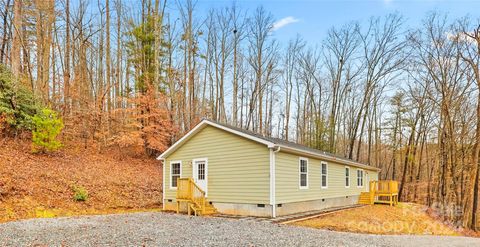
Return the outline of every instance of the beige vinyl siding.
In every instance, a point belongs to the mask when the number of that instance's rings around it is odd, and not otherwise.
[[[345,165],[337,163],[324,161],[328,164],[328,181],[327,188],[321,188],[321,161],[323,160],[282,152],[277,152],[275,157],[276,163],[276,204],[303,201],[314,200],[326,198],[333,198],[337,197],[358,195],[367,189],[366,184],[368,182],[365,176],[363,188],[357,188],[357,167],[350,166],[350,188],[345,188]],[[299,182],[299,161],[300,157],[308,158],[308,189],[300,189]],[[369,180],[376,180],[378,177],[378,172],[364,169],[364,174],[368,172],[369,176]]]
[[[378,172],[368,171],[369,175],[369,179],[372,181],[377,181],[379,180],[378,176]],[[367,182],[366,180],[365,182]],[[366,183],[365,184],[366,186]]]
[[[270,189],[269,184],[270,167],[269,158],[269,150],[266,145],[261,144],[211,126],[207,126],[187,141],[166,159],[165,174],[165,199],[175,199],[176,190],[170,190],[170,161],[182,161],[182,177],[192,177],[192,160],[199,158],[208,158],[208,200],[215,202],[238,203],[268,204],[270,199],[269,194]]]

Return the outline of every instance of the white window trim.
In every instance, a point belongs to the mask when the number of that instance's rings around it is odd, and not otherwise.
[[[172,165],[175,163],[179,163],[180,165],[180,172],[179,177],[182,178],[182,161],[177,160],[175,161],[170,161],[170,168],[169,172],[170,188],[172,190],[177,190],[178,185],[177,183],[177,187],[173,187],[172,184],[173,186],[172,173]]]
[[[299,189],[308,189],[309,187],[309,178],[308,180],[309,174],[309,162],[307,158],[301,157],[300,156],[298,164],[299,180]],[[301,183],[301,162],[302,160],[306,161],[307,170],[306,175],[306,186],[302,186]]]
[[[323,189],[327,189],[328,187],[328,175],[329,171],[328,173],[329,168],[328,167],[328,163],[323,161],[321,163],[320,169],[320,173],[321,177],[320,175],[321,181],[320,180],[321,188]],[[327,185],[323,186],[323,180],[322,165],[325,164],[326,166],[326,184]]]
[[[357,188],[363,188],[365,183],[364,181],[365,175],[364,177],[365,173],[363,169],[358,169],[357,167]],[[358,185],[358,177],[359,179],[358,175],[358,171],[362,171],[362,185]]]
[[[348,179],[348,185],[349,186],[345,185],[345,188],[350,188],[351,182],[351,170],[349,166],[345,166],[344,173],[345,178],[347,178],[345,173],[347,168],[349,172],[347,173],[349,174]],[[346,180],[344,178],[344,184]]]

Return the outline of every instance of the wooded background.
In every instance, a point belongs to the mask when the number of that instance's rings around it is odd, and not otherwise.
[[[63,141],[101,148],[112,146],[142,146],[147,154],[154,156],[164,150],[205,117],[254,131],[264,135],[278,137],[344,156],[382,169],[381,179],[400,180],[400,200],[417,202],[436,208],[444,219],[474,229],[477,218],[480,139],[480,22],[478,16],[453,19],[442,13],[428,13],[416,27],[407,27],[402,16],[395,14],[372,18],[366,22],[350,22],[330,29],[325,39],[309,44],[298,35],[285,44],[273,39],[275,17],[262,7],[247,11],[238,4],[210,10],[206,17],[198,15],[194,1],[143,0],[134,3],[117,0],[86,1],[20,0],[0,0],[0,63],[6,64],[13,72],[15,88],[26,88],[35,95],[37,104],[55,109],[62,116],[65,126],[61,137]]]

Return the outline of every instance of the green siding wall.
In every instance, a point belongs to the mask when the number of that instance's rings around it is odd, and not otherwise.
[[[280,151],[275,157],[276,163],[276,203],[285,203],[301,201],[315,200],[319,199],[358,195],[362,192],[367,190],[367,185],[368,181],[364,177],[364,187],[360,188],[357,187],[357,167],[350,166],[350,188],[345,188],[345,165],[331,162],[326,162],[328,165],[328,180],[327,188],[321,188],[321,160],[308,157],[308,185],[308,189],[300,189],[299,174],[299,159],[301,156]],[[369,180],[377,180],[378,174],[376,171],[364,170],[364,174],[368,173]]]
[[[186,142],[165,160],[165,199],[175,199],[176,195],[176,190],[170,190],[170,161],[182,160],[182,177],[192,177],[192,159],[203,158],[208,158],[208,200],[215,202],[269,204],[270,177],[269,150],[266,145],[260,144],[216,128],[211,126],[207,126]]]

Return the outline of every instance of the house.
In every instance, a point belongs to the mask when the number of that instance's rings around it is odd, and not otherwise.
[[[337,206],[357,204],[361,193],[369,191],[370,181],[378,180],[378,173],[380,169],[301,145],[279,139],[267,137],[242,129],[208,120],[203,120],[183,137],[157,158],[163,161],[163,210],[202,210],[204,214],[217,211],[226,214],[273,217]],[[203,210],[201,204],[205,205]]]

